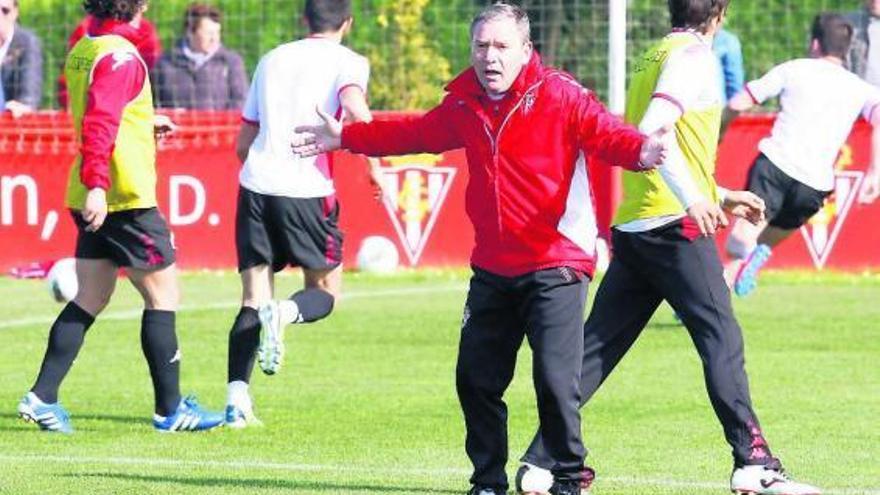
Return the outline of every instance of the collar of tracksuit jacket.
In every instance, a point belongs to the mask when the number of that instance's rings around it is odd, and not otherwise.
[[[449,93],[458,97],[483,120],[488,127],[497,130],[492,117],[487,111],[488,105],[497,103],[508,110],[504,114],[510,114],[517,104],[530,90],[539,85],[543,81],[544,69],[541,59],[536,50],[532,55],[529,61],[523,68],[502,100],[494,102],[490,99],[478,78],[473,66],[463,72],[449,83],[445,88]]]

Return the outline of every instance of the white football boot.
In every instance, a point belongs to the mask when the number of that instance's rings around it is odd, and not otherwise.
[[[734,470],[731,477],[731,491],[738,495],[821,495],[821,490],[813,486],[793,481],[780,466],[748,465]]]
[[[554,481],[551,471],[529,463],[522,463],[517,471],[515,481],[516,492],[521,495],[545,495],[549,494]]]
[[[258,314],[261,325],[260,342],[258,349],[258,362],[263,372],[268,375],[274,375],[279,371],[282,365],[285,351],[284,338],[285,323],[282,319],[281,312],[277,301],[271,301],[259,308]]]

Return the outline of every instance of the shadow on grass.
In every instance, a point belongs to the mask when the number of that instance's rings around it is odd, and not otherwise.
[[[435,489],[419,487],[385,486],[359,484],[355,482],[348,484],[342,482],[300,481],[285,479],[252,479],[210,478],[171,476],[158,476],[112,473],[89,473],[87,474],[66,474],[65,477],[78,478],[89,478],[112,479],[135,482],[180,484],[202,487],[227,487],[257,489],[281,489],[294,491],[301,490],[336,492],[344,491],[349,492],[409,493],[460,494],[464,491],[445,489]]]
[[[127,424],[136,424],[152,426],[151,419],[149,416],[129,416],[98,414],[77,414],[75,413],[71,415],[71,420],[75,422],[80,421],[104,421]],[[0,419],[9,419],[20,420],[18,413],[0,413]]]

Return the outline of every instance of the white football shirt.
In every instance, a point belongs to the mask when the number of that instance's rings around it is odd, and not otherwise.
[[[816,190],[827,191],[834,189],[834,166],[838,153],[851,131],[852,126],[860,114],[871,122],[875,111],[880,109],[880,91],[843,67],[827,60],[813,58],[794,60],[778,65],[761,78],[747,83],[746,88],[757,104],[778,95],[781,107],[769,137],[760,142],[759,149],[780,169],[794,179]]]
[[[335,192],[328,154],[305,158],[295,156],[290,147],[295,127],[302,125],[318,125],[323,122],[316,112],[316,107],[338,118],[342,113],[340,98],[341,91],[353,85],[359,87],[366,93],[369,76],[369,64],[366,58],[339,44],[327,39],[312,37],[278,46],[261,59],[255,72],[242,115],[243,120],[259,126],[259,132],[249,150],[248,157],[240,172],[240,184],[250,191],[267,195],[304,198],[329,196]]]

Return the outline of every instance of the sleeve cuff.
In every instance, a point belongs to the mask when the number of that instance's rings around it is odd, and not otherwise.
[[[347,89],[352,88],[356,88],[360,89],[366,96],[366,91],[362,85],[354,83],[350,83],[342,86],[340,88],[337,93],[337,98],[340,98],[342,93]]]
[[[350,125],[343,125],[342,132],[340,136],[340,145],[341,149],[348,149],[350,138]]]
[[[685,112],[685,108],[680,101],[672,96],[665,93],[658,93],[653,93],[652,98],[662,99],[671,103],[676,106],[683,116]]]
[[[729,191],[728,189],[720,186],[716,186],[716,190],[718,195],[719,201],[719,203],[723,205],[725,203],[727,195],[728,195]]]
[[[746,92],[751,99],[753,103],[753,104],[758,105],[762,104],[761,103],[756,97],[749,86],[749,84],[745,84],[744,87],[745,92]]]
[[[110,184],[108,179],[104,177],[83,177],[82,180],[83,185],[89,190],[99,188],[108,191]]]

